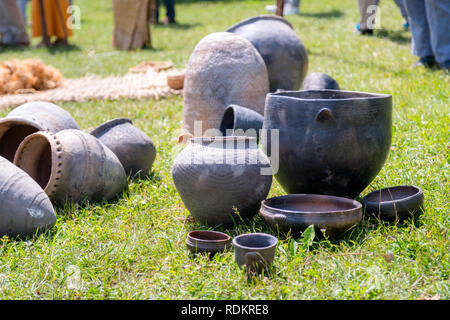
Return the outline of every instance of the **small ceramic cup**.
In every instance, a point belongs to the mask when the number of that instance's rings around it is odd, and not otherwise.
[[[274,260],[275,250],[278,240],[277,238],[271,235],[263,233],[251,233],[249,234],[243,234],[238,236],[233,239],[233,244],[235,251],[235,260],[239,267],[244,267],[249,272],[253,272],[260,273],[268,268]]]
[[[187,247],[192,254],[201,253],[205,253],[212,257],[217,253],[226,251],[230,249],[231,245],[231,237],[224,233],[215,231],[198,230],[189,232],[186,241]]]

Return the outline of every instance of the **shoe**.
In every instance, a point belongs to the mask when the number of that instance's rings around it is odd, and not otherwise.
[[[359,22],[357,25],[356,23],[356,31],[361,35],[373,35],[373,29],[361,29]]]
[[[440,66],[441,70],[442,70],[447,73],[449,73],[450,67],[450,60],[445,61],[444,63],[440,64]]]
[[[174,18],[165,17],[163,21],[163,23],[167,25],[168,24],[175,24],[176,22]]]
[[[430,69],[434,68],[439,67],[439,66],[435,59],[434,60],[434,56],[428,56],[421,58],[411,66],[411,69],[422,66],[426,68],[430,68]]]

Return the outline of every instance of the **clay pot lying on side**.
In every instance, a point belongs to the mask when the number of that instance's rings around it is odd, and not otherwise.
[[[313,72],[315,73],[311,73],[304,79],[302,87],[303,90],[320,90],[325,89],[340,90],[340,88],[338,82],[334,79],[328,75],[323,73],[317,72]]]
[[[79,129],[78,125],[69,113],[55,104],[47,102],[29,102],[18,107],[12,111],[4,118],[0,120],[0,155],[12,162],[16,151],[19,145],[27,135],[40,131],[47,131],[55,133],[65,129]]]
[[[262,115],[250,109],[236,105],[231,105],[227,107],[224,113],[220,127],[220,129],[223,135],[229,135],[238,136],[243,135],[256,137],[259,141],[259,132],[262,128],[264,119]]]
[[[156,156],[156,149],[152,140],[145,134],[134,126],[131,120],[124,118],[119,118],[106,122],[91,132],[91,134],[98,139],[116,155],[124,167],[126,174],[133,176],[137,175],[146,176],[150,171]]]
[[[278,89],[293,90],[298,90],[307,73],[308,67],[308,57],[307,52],[302,42],[288,21],[281,17],[270,15],[261,15],[244,20],[225,30],[243,37],[251,42],[261,55],[265,62],[267,68],[270,85],[270,92],[274,92]]]
[[[244,106],[263,114],[265,98],[269,90],[269,81],[266,66],[261,56],[248,40],[235,34],[224,32],[217,32],[204,37],[196,46],[189,59],[186,70],[183,93],[183,129],[196,136],[203,135],[207,129],[218,129],[225,109],[231,104]],[[202,127],[200,132],[194,132],[194,121],[199,121]],[[219,135],[216,133],[208,134],[210,136]]]
[[[172,172],[175,185],[184,204],[197,222],[210,226],[228,226],[249,220],[258,212],[262,200],[266,198],[272,183],[272,173],[268,158],[257,147],[256,138],[227,136],[229,137],[192,138],[187,146],[174,161]]]
[[[4,158],[0,157],[0,237],[7,236],[11,237],[32,235],[38,232],[42,232],[52,227],[56,221],[56,216],[51,201],[39,185],[28,175],[23,171]]]
[[[14,163],[30,175],[44,190],[52,200],[62,204],[68,201],[76,203],[83,200],[100,201],[112,199],[125,189],[127,185],[127,178],[124,169],[116,155],[96,138],[79,130],[64,130],[54,134],[47,132],[38,132],[27,137],[20,145],[15,156]]]

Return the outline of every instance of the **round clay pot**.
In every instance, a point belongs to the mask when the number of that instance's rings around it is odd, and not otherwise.
[[[263,129],[279,129],[279,169],[275,177],[289,194],[301,193],[333,195],[354,198],[369,185],[381,169],[387,157],[391,143],[392,133],[392,95],[334,90],[310,90],[305,91],[289,91],[270,94],[267,97]],[[271,134],[269,130],[268,135],[268,143],[263,143],[264,150],[271,150],[270,138]]]
[[[26,173],[5,159],[0,156],[0,237],[7,236],[11,237],[32,235],[36,233],[45,231],[52,227],[56,221],[56,217],[54,209],[50,200],[40,186]]]
[[[170,88],[175,90],[179,90],[183,89],[184,86],[185,72],[178,74],[171,74],[167,75],[167,84]]]
[[[192,138],[187,146],[177,157],[174,162],[172,172],[175,185],[184,204],[197,222],[213,227],[221,225],[228,226],[250,220],[258,211],[261,201],[266,198],[271,186],[272,180],[271,169],[268,158],[258,149],[255,138],[247,137],[228,137]]]
[[[30,175],[44,190],[53,201],[63,204],[68,201],[77,203],[83,200],[96,201],[106,201],[115,197],[127,187],[127,178],[124,169],[116,155],[96,138],[82,131],[69,129],[61,131],[55,134],[48,132],[38,132],[27,137],[20,145],[15,156],[14,163]]]
[[[259,141],[259,131],[262,129],[264,117],[258,113],[250,109],[236,105],[229,105],[225,111],[221,122],[220,129],[223,135],[231,135],[235,136],[244,135],[256,137]]]
[[[152,140],[144,133],[133,125],[132,120],[125,118],[118,118],[107,122],[92,131],[91,134],[98,139],[116,155],[122,164],[126,173],[132,176],[138,175],[146,176],[150,171],[156,156],[156,149]]]
[[[211,257],[217,253],[226,251],[230,249],[231,245],[231,237],[224,233],[215,231],[207,230],[198,230],[189,232],[186,241],[187,247],[192,254],[201,253],[208,253]]]
[[[415,186],[395,186],[374,191],[365,196],[363,200],[364,210],[368,213],[382,220],[393,222],[400,221],[412,217],[417,214],[421,214],[423,210],[424,195],[421,189]]]
[[[341,197],[323,195],[305,194],[292,194],[263,200],[259,215],[264,219],[274,232],[278,232],[282,234],[287,234],[290,232],[293,237],[298,238],[308,226],[313,225],[318,236],[322,236],[322,229],[331,238],[336,238],[360,222],[362,218],[362,205],[358,202],[354,200]]]
[[[315,73],[311,73],[304,79],[302,87],[303,90],[320,90],[325,89],[340,90],[340,88],[338,82],[334,79],[328,75],[323,73],[317,72],[313,72]]]
[[[251,109],[263,115],[266,94],[270,91],[266,66],[260,55],[249,41],[235,34],[223,32],[209,34],[199,42],[192,53],[187,65],[183,93],[183,128],[197,136],[201,136],[209,129],[219,129],[224,111],[231,104],[237,104]],[[201,121],[201,132],[194,132],[194,121]]]
[[[48,102],[30,102],[22,105],[13,110],[4,118],[0,120],[0,155],[12,162],[17,148],[26,136],[39,131],[47,131],[55,133],[65,129],[79,129],[79,126],[68,112],[56,105]]]
[[[278,89],[295,90],[299,89],[307,73],[308,67],[308,57],[307,52],[302,42],[288,21],[281,17],[270,15],[261,15],[244,20],[230,27],[227,31],[242,36],[251,42],[261,55],[264,60],[267,67],[270,85],[270,92],[274,92]]]

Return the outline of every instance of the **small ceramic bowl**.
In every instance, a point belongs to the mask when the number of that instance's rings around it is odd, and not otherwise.
[[[395,186],[374,191],[364,197],[363,202],[365,212],[371,214],[377,218],[391,222],[403,220],[412,217],[416,214],[422,212],[424,197],[422,190],[418,187],[414,186]]]
[[[322,230],[329,238],[336,238],[352,227],[359,223],[362,218],[362,205],[358,202],[354,200],[346,198],[326,195],[306,194],[290,194],[288,195],[271,198],[262,201],[262,205],[260,210],[260,214],[273,231],[283,234],[291,232],[293,237],[299,237],[304,230],[310,225],[314,225],[317,237],[322,237]]]
[[[167,75],[167,83],[169,87],[175,90],[179,90],[183,89],[184,85],[185,74],[183,73],[179,73],[177,74]]]
[[[186,241],[187,247],[192,254],[201,253],[205,253],[213,255],[219,252],[223,252],[229,250],[231,247],[231,237],[224,233],[215,231],[197,230],[199,231],[192,231],[188,233]]]

